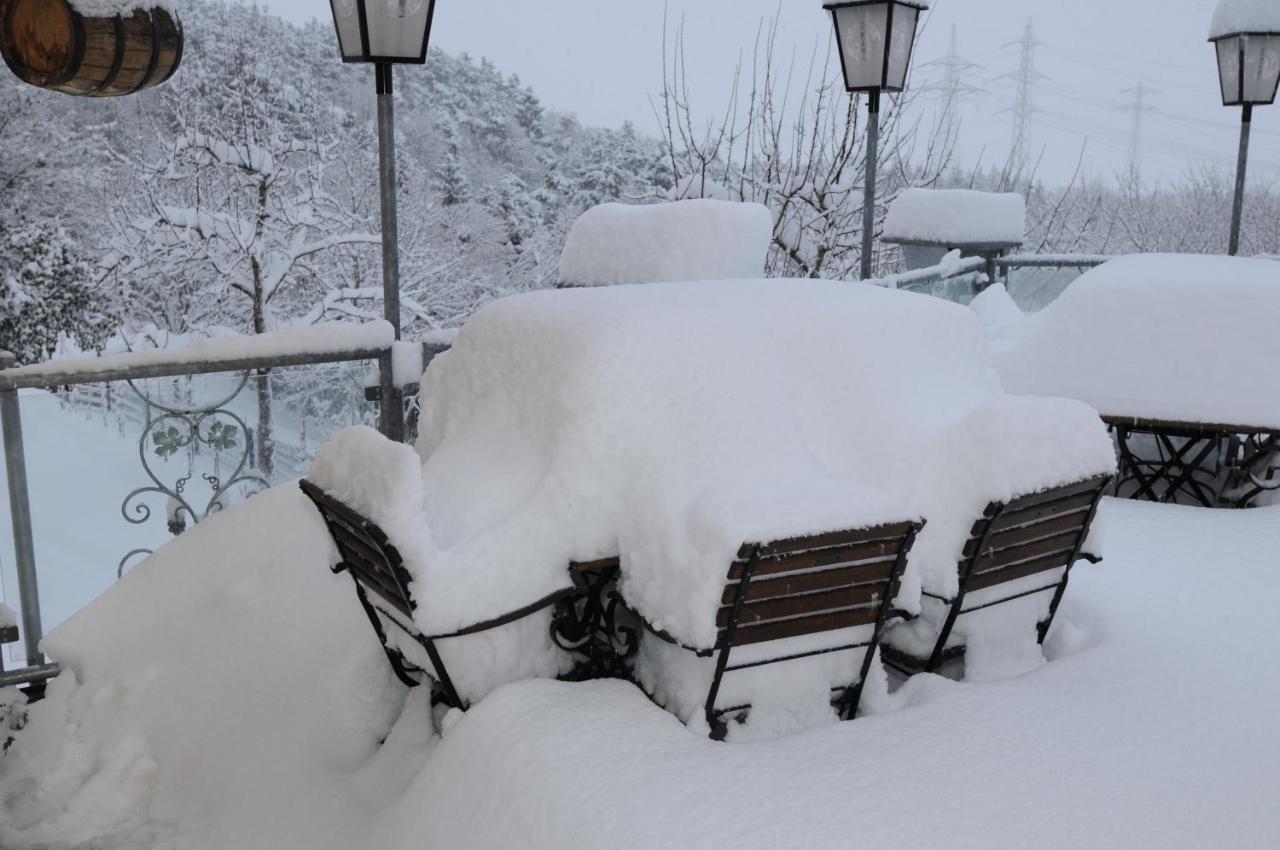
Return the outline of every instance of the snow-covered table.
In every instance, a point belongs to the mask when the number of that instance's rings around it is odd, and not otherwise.
[[[1077,398],[1095,407],[1116,432],[1122,460],[1122,493],[1159,501],[1189,500],[1205,506],[1248,504],[1265,490],[1280,489],[1280,394],[1275,393],[1275,364],[1280,358],[1280,266],[1267,260],[1209,256],[1137,255],[1114,259],[1074,281],[1059,299],[1037,315],[1021,318],[1002,291],[993,290],[974,305],[992,322],[994,361],[1009,392]]]

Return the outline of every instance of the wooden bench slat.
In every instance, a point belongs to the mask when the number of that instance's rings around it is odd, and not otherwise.
[[[969,593],[986,589],[1050,570],[1066,568],[1068,552],[1047,556],[1015,566],[1007,567],[971,577],[967,589]]]
[[[975,574],[985,573],[1020,562],[1043,556],[1061,553],[1065,558],[1073,551],[1080,536],[1080,530],[1076,529],[1042,540],[981,555],[975,562],[973,570]]]
[[[751,602],[851,585],[885,584],[891,579],[896,563],[896,558],[871,563],[792,574],[780,578],[754,579],[748,584],[744,602]],[[731,605],[737,596],[738,584],[733,583],[726,585],[721,604]]]
[[[993,533],[1033,524],[1042,520],[1078,511],[1087,512],[1096,498],[1096,493],[1085,493],[1020,511],[1003,513],[994,520],[980,520],[974,527],[971,533],[975,535],[981,534],[984,523],[990,521]]]
[[[397,588],[387,585],[382,578],[372,573],[364,563],[348,561],[344,561],[344,565],[361,584],[369,590],[376,593],[390,604],[398,611],[411,619],[413,611],[411,603]]]
[[[1019,527],[991,535],[988,541],[988,550],[999,550],[1059,534],[1068,531],[1081,529],[1088,514],[1086,510],[1047,519],[1034,524]],[[981,536],[970,537],[963,551],[963,558],[971,557],[977,550]]]
[[[757,562],[752,572],[753,577],[764,576],[827,567],[850,565],[856,563],[897,559],[901,548],[902,537],[885,539],[879,539],[836,547],[810,550],[762,558]],[[733,563],[728,574],[729,581],[735,581],[741,578],[749,560],[738,560]]]
[[[739,626],[734,637],[733,646],[737,647],[770,641],[813,634],[858,626],[874,624],[879,619],[880,607],[875,605],[768,623],[755,626]]]
[[[738,615],[739,628],[775,620],[877,603],[881,601],[887,589],[882,586],[854,585],[815,593],[783,597],[752,603],[744,603]],[[734,606],[730,604],[719,609],[717,616],[717,628],[723,628],[727,626],[732,615]]]
[[[1104,486],[1108,480],[1106,477],[1099,477],[1072,484],[1054,488],[1016,498],[1007,503],[1005,512],[1022,510],[1046,503],[1061,500],[1061,499],[1086,493],[1095,493]]]
[[[889,539],[902,537],[913,527],[913,523],[905,522],[860,529],[835,531],[807,536],[781,539],[764,544],[761,549],[761,555],[766,556],[778,555],[814,549],[833,547],[876,540]],[[739,549],[738,558],[743,559],[751,558],[757,544],[746,543]]]

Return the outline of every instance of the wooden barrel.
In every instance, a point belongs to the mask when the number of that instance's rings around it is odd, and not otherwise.
[[[160,7],[112,17],[87,17],[78,12],[68,0],[0,0],[0,52],[11,70],[23,81],[36,86],[78,96],[117,96],[130,94],[166,82],[180,66],[184,37],[180,20]]]

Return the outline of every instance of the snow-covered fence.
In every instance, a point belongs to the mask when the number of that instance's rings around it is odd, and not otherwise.
[[[143,425],[138,454],[147,482],[127,495],[121,507],[125,519],[134,524],[146,523],[156,508],[175,534],[222,509],[229,500],[261,489],[268,482],[250,466],[252,430],[230,404],[254,379],[270,370],[374,360],[390,371],[403,359],[389,323],[375,322],[364,325],[342,324],[319,325],[254,336],[204,340],[183,350],[161,350],[57,361],[24,367],[0,369],[0,399],[23,628],[28,667],[16,675],[26,681],[44,680],[53,670],[38,649],[42,631],[18,393],[29,389],[64,390],[78,403]],[[230,375],[227,390],[212,402],[193,401],[180,391],[175,399],[148,397],[137,385],[145,379],[188,378],[198,375]],[[183,458],[185,453],[190,461],[172,482],[160,462]],[[292,471],[306,464],[301,450],[284,452],[286,464]],[[197,502],[189,485],[203,481],[210,491],[208,501]],[[397,387],[417,380],[395,368]],[[133,558],[150,551],[142,548],[124,556],[120,570]],[[131,391],[122,393],[109,385],[125,382]],[[201,468],[195,467],[197,450],[202,454]]]

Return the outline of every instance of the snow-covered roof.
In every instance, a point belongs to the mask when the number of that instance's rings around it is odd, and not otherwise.
[[[1275,392],[1275,364],[1280,361],[1280,265],[1266,260],[1215,256],[1136,255],[1115,259],[1075,280],[1058,300],[1038,314],[1027,318],[1011,343],[999,346],[994,359],[1009,392],[1061,396],[1079,399],[1112,416],[1280,429],[1280,393]]]
[[[1012,193],[992,193],[967,190],[937,190],[915,188],[905,190],[891,203],[885,220],[883,238],[887,242],[906,244],[928,243],[951,247],[990,246],[1012,247],[1022,245],[1025,228],[1025,200],[1021,195]]]
[[[1213,15],[1210,28],[1210,40],[1240,33],[1256,33],[1265,32],[1280,33],[1280,2],[1276,0],[1220,0]]]
[[[764,205],[704,199],[641,206],[610,203],[588,210],[576,221],[569,234],[560,265],[560,282],[575,286],[591,286],[678,281],[724,280],[762,277],[773,232],[773,215]]]

